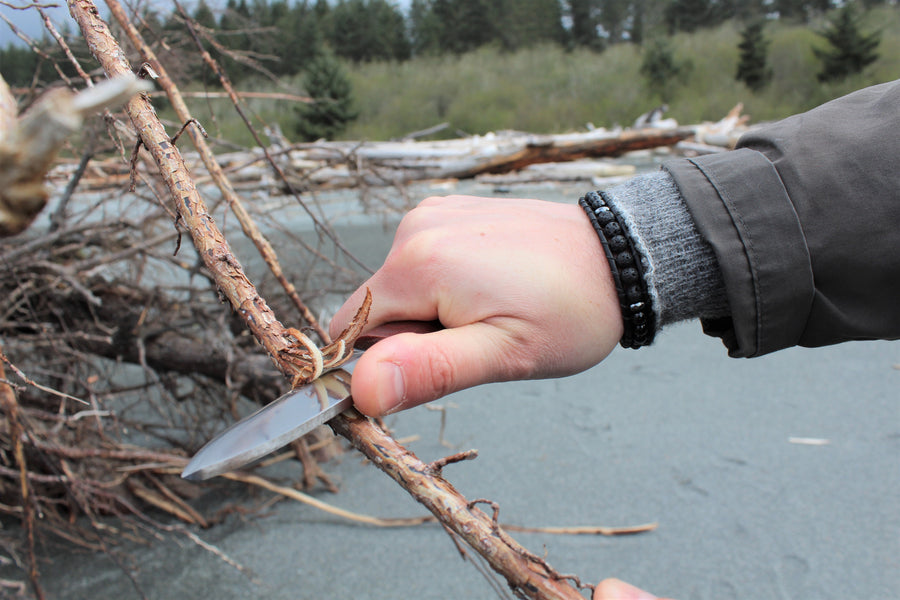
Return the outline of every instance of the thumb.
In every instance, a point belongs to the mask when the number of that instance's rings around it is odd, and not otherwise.
[[[441,397],[452,392],[502,378],[510,371],[502,357],[504,332],[492,324],[480,322],[426,334],[401,333],[382,340],[366,351],[354,368],[352,380],[352,396],[357,409],[370,416],[380,416],[415,406]]]

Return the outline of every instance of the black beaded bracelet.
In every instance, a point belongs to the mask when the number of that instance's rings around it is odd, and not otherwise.
[[[579,205],[583,208],[599,237],[610,266],[621,307],[624,326],[624,334],[619,342],[623,347],[635,349],[651,344],[655,334],[655,318],[640,254],[619,213],[607,202],[603,192],[590,192],[579,200]]]

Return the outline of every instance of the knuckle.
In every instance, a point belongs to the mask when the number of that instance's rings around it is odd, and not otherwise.
[[[439,227],[442,222],[438,214],[438,209],[420,205],[406,213],[399,223],[395,237],[395,241],[403,241]]]
[[[426,198],[419,202],[416,208],[424,208],[437,206],[445,202],[449,198],[438,196],[431,196]]]
[[[397,244],[391,253],[390,260],[395,261],[406,271],[418,277],[426,277],[442,263],[445,245],[445,239],[438,231],[425,229],[408,236],[401,242]]]

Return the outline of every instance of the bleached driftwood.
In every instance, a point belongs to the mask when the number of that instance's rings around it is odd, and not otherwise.
[[[591,180],[631,173],[593,174],[598,158],[616,157],[633,151],[669,147],[677,152],[706,153],[731,148],[745,131],[748,117],[739,115],[742,107],[738,105],[721,121],[682,126],[670,118],[636,129],[593,129],[589,131],[550,135],[541,135],[512,131],[503,131],[448,140],[421,140],[409,138],[381,142],[337,141],[291,144],[280,135],[267,152],[276,160],[292,186],[303,190],[367,186],[401,185],[419,181],[476,178],[492,183],[503,184],[543,181]],[[272,195],[282,193],[262,148],[218,154],[216,160],[237,189],[266,191]],[[120,161],[93,161],[92,172],[83,177],[81,190],[94,190],[120,185],[130,177]],[[184,157],[191,171],[198,173],[197,183],[204,183],[210,179],[199,174],[205,170],[198,155],[188,152]],[[62,164],[55,175],[62,181],[74,167]]]
[[[498,174],[483,174],[475,177],[478,182],[496,185],[507,185],[545,182],[549,181],[556,182],[590,181],[595,185],[617,181],[634,175],[636,171],[635,165],[617,163],[606,160],[595,160],[586,159],[562,163],[545,163],[530,165],[523,169],[513,172]]]
[[[84,117],[96,111],[119,105],[138,92],[148,90],[150,85],[129,74],[92,86],[76,95],[63,87],[47,93],[34,107],[18,118],[16,104],[6,83],[0,76],[0,236],[14,235],[26,229],[47,203],[48,193],[43,181],[66,138],[81,127]]]
[[[742,115],[743,103],[739,103],[730,110],[724,118],[714,123],[706,123],[694,126],[693,142],[726,149],[734,148],[738,140],[748,129],[750,115]]]
[[[445,141],[409,141],[374,143],[342,142],[325,142],[295,145],[286,159],[299,173],[307,173],[312,181],[321,181],[326,174],[333,185],[340,186],[340,173],[318,169],[309,166],[345,162],[358,170],[347,174],[359,176],[363,167],[370,167],[374,173],[370,180],[407,181],[438,179],[467,179],[483,174],[513,173],[534,164],[565,162],[588,158],[617,156],[631,151],[672,145],[693,135],[691,127],[671,129],[617,130],[596,129],[592,131],[554,135],[537,135],[518,132],[502,132]]]

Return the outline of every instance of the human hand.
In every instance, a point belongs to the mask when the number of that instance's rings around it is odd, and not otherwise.
[[[355,367],[351,390],[358,410],[373,417],[411,407],[480,383],[568,375],[587,369],[606,357],[624,333],[620,309],[608,264],[597,236],[580,206],[530,200],[455,196],[427,199],[403,217],[384,265],[340,307],[329,327],[334,335],[350,322],[368,287],[374,297],[366,330],[388,322],[403,320],[440,321],[445,329],[427,334],[400,333],[370,347]]]
[[[599,583],[595,588],[593,595],[593,600],[662,600],[653,595],[620,580],[610,578]]]

